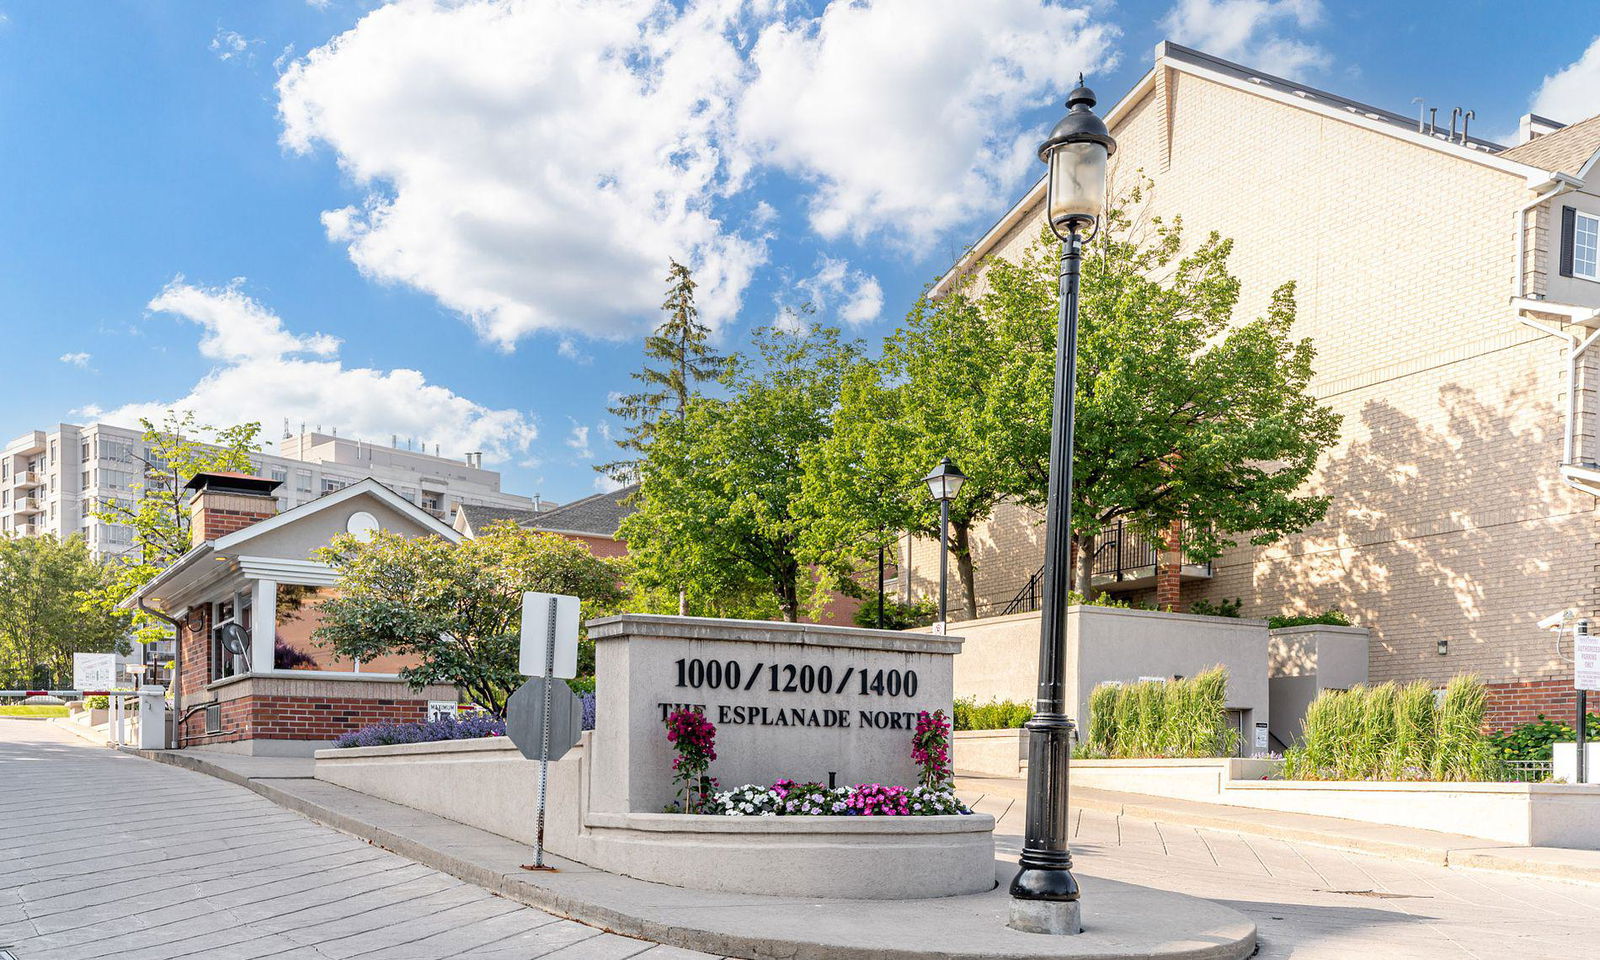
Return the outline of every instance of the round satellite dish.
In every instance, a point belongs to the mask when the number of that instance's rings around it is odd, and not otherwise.
[[[248,653],[250,646],[250,637],[238,623],[230,623],[222,624],[217,630],[219,639],[223,647],[227,652],[236,656],[242,656]]]
[[[347,523],[347,531],[363,542],[370,542],[381,527],[376,517],[367,511],[358,511],[349,516]]]

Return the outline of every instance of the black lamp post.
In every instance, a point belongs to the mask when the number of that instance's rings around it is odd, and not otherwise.
[[[1048,167],[1046,210],[1051,229],[1062,241],[1059,281],[1058,349],[1056,357],[1042,591],[1038,697],[1035,716],[1025,725],[1029,733],[1029,767],[1024,848],[1011,887],[1011,927],[1032,932],[1066,934],[1079,932],[1079,887],[1071,871],[1068,823],[1068,782],[1073,721],[1065,714],[1066,614],[1071,581],[1071,512],[1074,390],[1081,245],[1094,235],[1106,204],[1108,159],[1117,146],[1104,123],[1092,110],[1097,98],[1079,77],[1079,86],[1068,96],[1069,111],[1039,148],[1039,157]]]
[[[939,620],[941,624],[947,623],[947,582],[949,505],[956,497],[966,477],[947,455],[924,480],[930,491],[932,498],[940,504],[940,556],[939,579]]]

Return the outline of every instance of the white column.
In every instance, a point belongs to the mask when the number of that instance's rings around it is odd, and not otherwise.
[[[276,582],[268,580],[256,580],[253,586],[251,636],[251,673],[270,671],[274,666],[274,657],[276,614]]]

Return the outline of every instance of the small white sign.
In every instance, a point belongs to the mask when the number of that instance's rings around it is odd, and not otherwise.
[[[942,636],[947,635],[947,623],[944,621],[936,621],[931,625],[930,634]]]
[[[100,691],[112,689],[115,685],[116,665],[116,655],[112,653],[73,653],[73,688],[79,691]]]
[[[1254,750],[1257,752],[1267,752],[1269,749],[1269,737],[1268,724],[1264,722],[1256,722],[1254,725]]]
[[[554,643],[554,668],[550,675],[560,679],[575,678],[577,673],[578,636],[580,609],[579,597],[528,592],[523,595],[519,666],[519,672],[527,676],[545,677],[549,643]],[[555,604],[554,629],[552,634],[551,605]]]
[[[1574,638],[1575,670],[1575,689],[1594,691],[1600,691],[1600,635],[1579,635]]]
[[[458,716],[459,704],[455,701],[427,701],[427,716],[429,721],[445,719],[452,719]]]

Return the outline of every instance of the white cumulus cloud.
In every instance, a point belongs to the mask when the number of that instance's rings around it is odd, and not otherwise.
[[[1600,113],[1600,35],[1593,39],[1580,58],[1552,75],[1546,77],[1531,101],[1532,112],[1568,124],[1578,122]]]
[[[58,358],[60,362],[83,369],[87,367],[93,356],[87,352],[70,352],[62,355]]]
[[[851,326],[875,320],[881,313],[884,300],[882,289],[876,278],[852,267],[845,260],[823,257],[817,273],[795,284],[806,296],[813,307],[823,316],[834,316]]]
[[[574,422],[568,437],[565,442],[567,446],[573,450],[576,456],[582,459],[589,459],[593,456],[589,441],[590,428],[586,425],[582,425]]]
[[[1178,0],[1160,24],[1172,40],[1226,59],[1237,61],[1269,73],[1299,79],[1328,68],[1333,59],[1321,46],[1291,35],[1291,31],[1313,28],[1321,22],[1323,13],[1320,0]]]
[[[926,251],[941,234],[1001,209],[1039,166],[1032,152],[1041,130],[1021,128],[1020,115],[1060,100],[1076,71],[1109,67],[1116,28],[1099,20],[1099,4],[1068,7],[1065,0],[985,0],[980,10],[964,0],[832,0],[815,12],[781,0],[397,0],[365,14],[352,28],[286,65],[277,86],[282,142],[293,153],[328,150],[360,192],[352,202],[323,212],[324,230],[368,277],[424,291],[467,318],[483,338],[507,349],[532,332],[612,338],[637,334],[658,320],[661,269],[671,257],[694,268],[703,318],[715,328],[733,318],[777,228],[777,210],[750,194],[776,171],[800,185],[810,227],[826,238],[883,236]]]
[[[419,371],[410,369],[380,370],[345,366],[338,356],[340,340],[323,334],[291,333],[279,316],[243,291],[240,279],[218,288],[193,285],[179,277],[161,291],[147,304],[150,311],[179,317],[202,328],[197,352],[215,364],[185,395],[126,405],[108,412],[92,406],[83,412],[110,423],[136,426],[140,416],[156,420],[169,408],[192,410],[203,421],[220,425],[259,420],[270,434],[281,419],[337,427],[344,436],[382,439],[396,434],[439,445],[442,450],[483,450],[487,460],[502,461],[526,452],[538,433],[531,415],[521,410],[489,408],[430,381]]]
[[[1020,178],[1039,164],[1033,152],[1041,131],[1021,129],[1017,114],[1062,98],[1078,70],[1091,73],[1112,63],[1115,27],[1094,21],[1088,11],[1035,0],[987,0],[979,9],[965,0],[879,0],[870,4],[833,1],[819,16],[784,19],[763,28],[750,57],[757,74],[739,108],[739,131],[751,164],[771,164],[814,186],[809,210],[812,227],[823,236],[863,238],[877,231],[923,249],[940,233],[981,213],[991,214],[1010,200]]]
[[[654,320],[661,296],[659,274],[671,256],[694,267],[703,317],[713,325],[729,320],[764,253],[761,243],[732,232],[711,209],[729,185],[721,142],[741,80],[743,65],[730,34],[740,5],[732,0],[691,0],[682,12],[653,0],[573,0],[569,2],[401,0],[368,13],[351,29],[287,67],[278,84],[283,143],[297,153],[326,145],[366,195],[360,203],[324,213],[324,227],[368,276],[425,290],[470,319],[482,336],[505,347],[537,329],[618,337]]]

